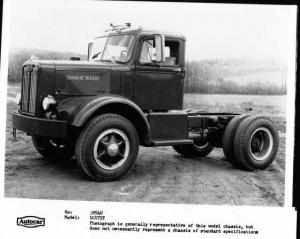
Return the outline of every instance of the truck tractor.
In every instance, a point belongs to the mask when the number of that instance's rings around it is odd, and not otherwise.
[[[185,157],[196,158],[206,157],[215,147],[223,149],[225,156],[236,168],[247,170],[264,169],[269,166],[276,156],[279,140],[277,131],[273,122],[265,116],[233,113],[213,113],[196,110],[183,110],[185,67],[185,37],[179,34],[133,27],[129,24],[111,26],[89,43],[87,61],[74,57],[67,61],[51,60],[30,60],[23,63],[21,93],[18,112],[13,113],[12,119],[14,138],[17,129],[25,132],[32,137],[33,145],[43,157],[61,159],[75,157],[80,167],[89,178],[96,181],[111,181],[119,179],[128,173],[133,167],[137,158],[140,145],[145,147],[172,146],[176,152]]]

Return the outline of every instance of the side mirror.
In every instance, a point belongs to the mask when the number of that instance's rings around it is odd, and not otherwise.
[[[90,58],[91,51],[93,44],[94,43],[89,43],[88,45],[88,49],[87,60],[91,59]]]

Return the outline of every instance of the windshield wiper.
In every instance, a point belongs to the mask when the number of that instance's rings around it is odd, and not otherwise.
[[[98,55],[102,53],[102,51],[101,51],[97,53],[92,56],[92,59],[96,58]]]

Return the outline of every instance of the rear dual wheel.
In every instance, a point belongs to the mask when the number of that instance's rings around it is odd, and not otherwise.
[[[225,157],[229,162],[235,166],[240,166],[238,160],[236,160],[234,153],[234,140],[236,133],[236,132],[242,121],[250,116],[251,115],[237,115],[239,116],[235,116],[227,125],[222,138],[222,142],[223,150]]]
[[[223,136],[223,145],[224,153],[232,163],[236,166],[247,170],[264,169],[270,165],[275,158],[278,149],[279,141],[278,133],[274,124],[271,120],[266,117],[260,116],[236,116],[228,125]]]
[[[271,120],[265,117],[261,116],[251,116],[243,121],[238,128],[235,136],[234,143],[234,152],[235,156],[239,163],[243,168],[247,170],[264,169],[270,165],[274,160],[278,150],[279,140],[278,133],[274,124]]]

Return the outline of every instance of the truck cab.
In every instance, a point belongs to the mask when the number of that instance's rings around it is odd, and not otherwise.
[[[115,29],[95,38],[93,42],[89,44],[88,59],[91,62],[111,64],[113,76],[111,82],[111,86],[110,93],[114,94],[121,95],[133,101],[144,110],[165,110],[182,109],[183,99],[183,86],[185,59],[184,60],[185,44],[185,37],[174,33],[162,33],[158,31],[143,30],[142,28],[130,29],[132,28],[115,28]]]
[[[33,145],[40,154],[46,158],[64,159],[74,156],[82,170],[92,179],[98,181],[116,180],[128,173],[133,166],[138,154],[139,145],[150,147],[159,146],[171,146],[180,154],[186,157],[203,157],[210,153],[214,147],[222,147],[226,156],[233,164],[250,170],[266,168],[274,159],[278,146],[278,135],[273,123],[268,118],[222,112],[212,113],[195,110],[183,110],[185,66],[185,37],[179,34],[130,27],[130,23],[118,26],[111,25],[109,29],[93,39],[88,45],[88,58],[84,61],[74,58],[70,61],[30,60],[23,64],[20,108],[13,115],[13,130],[21,130],[32,136]]]

